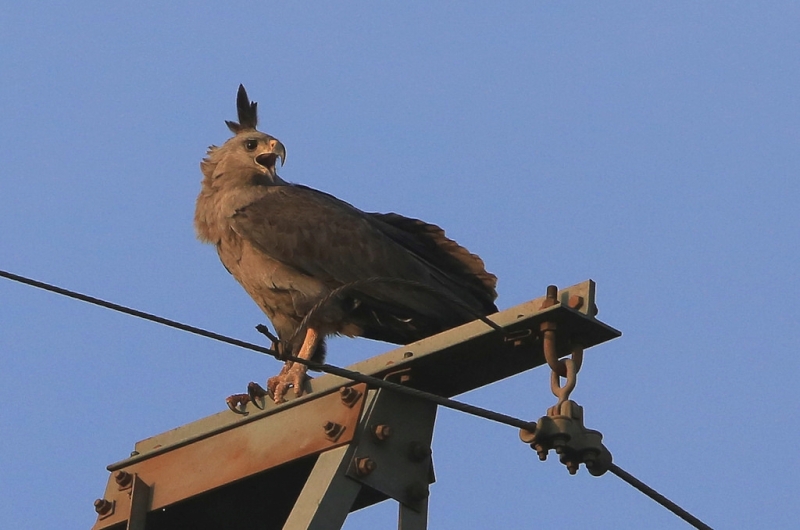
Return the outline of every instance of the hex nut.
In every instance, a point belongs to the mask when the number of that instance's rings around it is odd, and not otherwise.
[[[98,499],[94,501],[94,507],[97,514],[102,516],[108,514],[111,510],[113,506],[111,502],[106,499]]]
[[[361,396],[361,392],[352,387],[342,387],[339,391],[340,397],[343,403],[344,404],[349,407],[353,407],[358,401]]]
[[[326,437],[333,441],[337,440],[345,429],[346,428],[342,425],[331,421],[327,421],[323,426]]]
[[[127,487],[131,484],[133,478],[131,474],[123,470],[118,470],[114,475],[115,481],[121,490]]]
[[[384,441],[392,436],[392,429],[390,425],[384,424],[380,424],[373,427],[372,431],[373,437],[378,441]]]
[[[356,474],[361,477],[367,476],[374,471],[377,467],[377,463],[369,457],[360,457],[355,459],[355,466]]]

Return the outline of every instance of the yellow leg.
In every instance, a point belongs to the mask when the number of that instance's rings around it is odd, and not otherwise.
[[[302,395],[303,391],[303,384],[305,380],[307,369],[305,365],[298,363],[294,363],[287,361],[280,374],[268,380],[268,389],[276,404],[284,401],[284,397],[290,387],[294,387],[296,396]],[[308,360],[310,360],[323,337],[316,329],[308,327],[304,340],[297,357]]]

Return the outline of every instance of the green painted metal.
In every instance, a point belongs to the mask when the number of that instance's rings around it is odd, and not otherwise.
[[[375,400],[365,410],[361,426],[364,432],[360,435],[353,462],[347,472],[349,476],[417,511],[421,511],[428,492],[428,485],[434,480],[432,459],[430,451],[436,415],[437,406],[430,402],[384,389],[379,389]],[[355,464],[361,458],[368,458],[375,463],[375,470],[364,476],[360,476]],[[388,435],[379,440],[373,432],[380,426],[388,427]]]
[[[361,488],[360,484],[346,476],[345,472],[352,458],[352,454],[355,448],[352,444],[333,449],[320,455],[289,517],[283,526],[284,530],[332,530],[341,528]]]

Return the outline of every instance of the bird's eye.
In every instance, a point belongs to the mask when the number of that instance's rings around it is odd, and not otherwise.
[[[258,141],[254,139],[249,139],[245,141],[245,146],[248,151],[251,151],[255,150],[258,144]]]

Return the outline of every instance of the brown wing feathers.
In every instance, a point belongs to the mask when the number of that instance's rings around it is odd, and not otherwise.
[[[434,267],[447,274],[455,281],[468,288],[482,303],[486,312],[490,313],[498,311],[493,302],[497,296],[496,290],[497,276],[486,271],[483,260],[446,236],[444,230],[437,226],[417,219],[405,217],[395,213],[370,213],[369,215],[383,223],[390,225],[391,229],[384,229],[388,236],[415,253]]]

